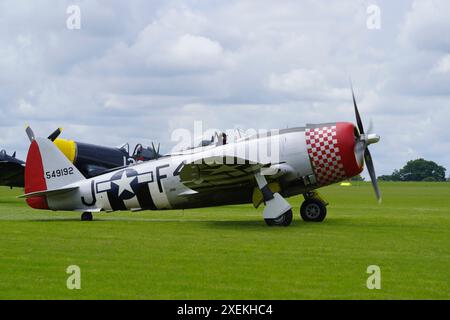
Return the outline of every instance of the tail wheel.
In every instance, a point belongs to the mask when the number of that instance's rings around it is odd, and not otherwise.
[[[300,213],[301,217],[304,221],[313,222],[321,222],[325,219],[327,212],[327,210],[325,204],[321,201],[317,199],[312,198],[304,201],[300,209]]]
[[[266,224],[269,226],[284,226],[286,227],[290,225],[292,221],[293,217],[293,213],[292,210],[290,210],[288,211],[279,217],[275,219],[265,219]]]
[[[81,216],[81,220],[84,221],[91,221],[93,220],[93,216],[91,212],[83,212]]]

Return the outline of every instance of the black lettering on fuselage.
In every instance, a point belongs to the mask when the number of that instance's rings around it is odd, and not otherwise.
[[[184,161],[181,162],[178,166],[173,173],[173,175],[174,177],[180,175],[180,172],[183,167],[186,163],[185,159]]]
[[[96,198],[94,188],[94,180],[91,180],[91,189],[92,201],[89,203],[86,201],[84,196],[81,197],[81,200],[83,204],[89,207],[95,205],[96,201]]]
[[[156,166],[156,177],[158,188],[160,193],[163,193],[162,185],[161,183],[161,179],[163,179],[167,178],[167,175],[161,175],[160,173],[160,169],[169,167],[169,164],[164,164],[166,165]]]

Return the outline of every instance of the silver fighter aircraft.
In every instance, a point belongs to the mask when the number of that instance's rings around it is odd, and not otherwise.
[[[327,204],[315,190],[319,188],[351,178],[361,173],[365,164],[369,172],[377,199],[381,200],[373,163],[368,146],[379,141],[379,135],[365,132],[353,94],[357,125],[347,122],[320,124],[309,124],[304,127],[291,128],[245,137],[233,142],[226,143],[225,139],[209,145],[163,156],[156,159],[112,170],[101,175],[87,179],[48,138],[33,138],[27,156],[25,172],[25,192],[23,196],[31,208],[51,210],[69,210],[82,212],[81,220],[92,220],[92,213],[122,210],[159,210],[192,208],[251,203],[256,207],[264,202],[263,216],[268,226],[289,226],[292,220],[292,207],[284,198],[302,194],[305,199],[299,212],[303,220],[321,222],[325,217]],[[259,151],[268,149],[272,151],[269,157]]]

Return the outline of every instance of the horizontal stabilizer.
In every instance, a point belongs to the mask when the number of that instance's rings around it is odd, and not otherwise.
[[[79,188],[79,186],[75,186],[71,187],[66,187],[57,189],[40,191],[33,192],[18,196],[17,198],[28,198],[42,196],[53,196],[62,194],[75,190]]]

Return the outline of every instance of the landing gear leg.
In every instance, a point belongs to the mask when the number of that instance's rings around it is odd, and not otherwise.
[[[265,208],[263,213],[266,224],[270,226],[289,226],[292,221],[292,208],[288,202],[278,193],[273,193],[268,186],[266,178],[258,172],[254,175],[259,189],[261,190],[265,204]]]
[[[304,194],[305,201],[302,204],[300,211],[300,215],[303,220],[309,222],[322,222],[325,218],[327,214],[327,207],[328,203],[320,197],[320,196],[316,191],[312,191]]]
[[[81,221],[91,221],[93,220],[93,216],[91,212],[83,212],[81,216]]]

